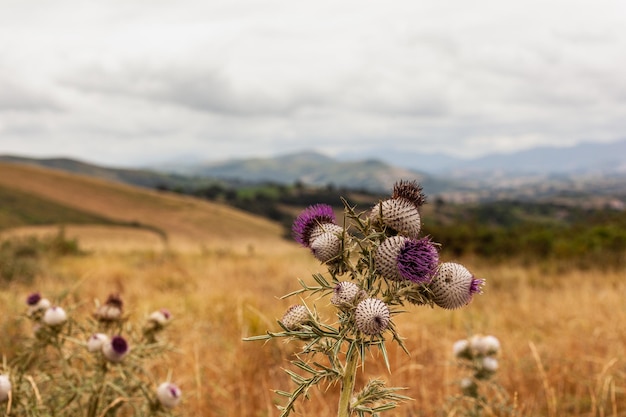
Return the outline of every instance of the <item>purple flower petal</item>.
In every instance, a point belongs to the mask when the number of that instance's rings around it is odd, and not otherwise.
[[[295,219],[292,228],[292,233],[295,240],[305,246],[309,248],[311,232],[316,226],[327,223],[335,224],[335,217],[333,209],[330,205],[322,204],[316,204],[309,207],[302,211],[300,215]]]

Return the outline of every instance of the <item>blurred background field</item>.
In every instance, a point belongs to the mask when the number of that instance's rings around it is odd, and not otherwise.
[[[216,201],[167,192],[159,192],[40,168],[0,164],[0,212],[1,326],[0,352],[9,359],[32,332],[22,317],[27,295],[37,290],[55,302],[76,307],[72,314],[88,314],[111,293],[120,294],[131,317],[141,318],[158,308],[167,307],[175,316],[167,336],[178,349],[153,368],[159,378],[170,372],[185,394],[176,416],[277,416],[276,403],[281,400],[272,389],[291,390],[292,385],[283,369],[298,347],[282,343],[243,342],[241,338],[279,329],[276,321],[297,298],[281,300],[280,296],[298,289],[298,278],[311,281],[311,274],[325,270],[306,250],[289,240],[285,226],[299,208],[282,202],[280,216],[275,220]],[[423,213],[425,231],[442,244],[441,260],[462,262],[478,277],[487,279],[486,291],[465,308],[455,311],[412,306],[394,320],[411,356],[390,343],[391,374],[378,356],[367,362],[366,373],[407,389],[402,393],[414,398],[387,415],[402,416],[464,415],[449,399],[459,393],[458,382],[464,376],[454,363],[452,343],[473,334],[492,334],[501,341],[502,349],[496,380],[504,391],[490,392],[493,408],[485,410],[485,415],[506,415],[505,405],[521,416],[626,416],[626,303],[625,223],[623,212],[582,210],[566,205],[458,205],[432,200]],[[338,386],[311,392],[310,400],[299,405],[297,415],[314,416],[335,414]],[[355,194],[346,197],[365,211],[378,196]],[[332,321],[327,299],[305,301],[317,305],[322,315]],[[330,190],[336,206],[340,208],[339,190]]]

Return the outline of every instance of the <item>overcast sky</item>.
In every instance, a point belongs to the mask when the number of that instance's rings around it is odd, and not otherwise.
[[[0,0],[0,152],[34,156],[68,156],[105,164],[123,166],[160,162],[187,156],[209,161],[235,157],[268,156],[312,148],[330,155],[389,146],[399,150],[447,153],[458,156],[475,156],[492,152],[508,152],[541,145],[567,146],[583,142],[612,142],[626,137],[626,0],[551,0],[335,1],[158,0],[56,1]]]

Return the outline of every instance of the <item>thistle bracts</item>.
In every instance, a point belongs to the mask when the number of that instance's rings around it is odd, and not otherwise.
[[[323,384],[329,386],[339,383],[341,387],[338,416],[375,414],[392,409],[406,398],[397,393],[398,388],[387,388],[382,381],[373,380],[357,392],[355,375],[359,367],[363,366],[369,350],[378,350],[390,371],[386,342],[393,341],[406,351],[394,322],[405,304],[439,306],[447,309],[465,306],[481,288],[482,283],[466,270],[456,269],[450,272],[448,264],[440,264],[439,245],[426,236],[420,236],[421,226],[420,208],[426,201],[420,185],[411,181],[401,181],[394,186],[391,197],[381,201],[360,214],[344,200],[344,227],[337,225],[332,207],[324,204],[309,206],[295,219],[292,229],[294,239],[327,267],[327,274],[313,274],[315,286],[300,280],[301,288],[283,297],[314,296],[317,301],[329,296],[329,302],[324,304],[336,317],[326,320],[316,307],[298,303],[289,307],[278,321],[281,330],[244,339],[250,341],[283,337],[303,344],[292,364],[304,374],[288,370],[292,380],[297,386],[293,392],[276,391],[287,398],[286,404],[279,407],[282,411],[281,416],[287,416],[293,411],[295,402],[314,385]]]
[[[429,286],[433,295],[433,301],[439,306],[446,309],[458,309],[470,303],[475,293],[481,293],[484,280],[475,278],[473,274],[465,267],[457,263],[447,262],[440,265],[434,277]]]

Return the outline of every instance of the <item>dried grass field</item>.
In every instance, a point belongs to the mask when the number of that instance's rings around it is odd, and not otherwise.
[[[109,293],[120,293],[131,317],[140,318],[156,308],[167,307],[174,315],[168,338],[179,349],[170,355],[167,363],[155,364],[155,372],[171,372],[186,396],[177,414],[188,416],[277,416],[275,389],[289,390],[293,388],[283,369],[298,347],[278,342],[242,342],[243,337],[280,329],[275,321],[294,300],[276,298],[298,288],[297,278],[308,279],[312,272],[324,271],[303,248],[286,245],[282,251],[264,251],[262,247],[250,247],[243,251],[226,247],[207,247],[203,253],[184,253],[131,250],[127,252],[99,251],[84,256],[66,257],[46,265],[45,273],[30,285],[12,284],[2,289],[3,334],[20,331],[27,333],[29,328],[14,329],[16,318],[24,310],[24,298],[35,289],[52,298],[69,291],[64,301],[82,305],[74,314],[90,314],[96,300],[103,301]],[[626,316],[624,275],[597,270],[557,272],[510,265],[492,266],[466,260],[476,274],[487,279],[486,291],[464,309],[453,311],[412,306],[394,320],[410,352],[410,357],[390,344],[391,375],[386,371],[380,358],[373,357],[366,365],[365,374],[383,378],[392,386],[408,387],[405,394],[414,399],[389,414],[398,416],[455,415],[448,403],[449,397],[459,393],[457,384],[462,374],[455,364],[451,348],[456,340],[477,333],[496,335],[503,344],[496,380],[508,395],[508,401],[520,416],[626,416],[626,331],[623,325]],[[299,415],[334,415],[338,388],[330,386],[326,392],[312,392],[310,400],[298,407]],[[317,305],[323,315],[329,300],[304,300]]]
[[[170,374],[183,390],[183,399],[174,416],[279,416],[276,405],[284,401],[272,391],[276,389],[290,391],[294,387],[284,370],[299,347],[296,343],[270,342],[242,342],[242,338],[280,329],[276,322],[290,304],[300,302],[299,298],[279,299],[282,295],[298,289],[298,278],[312,283],[311,274],[326,271],[305,249],[281,239],[278,226],[201,202],[128,191],[122,186],[114,198],[104,198],[90,210],[159,225],[171,238],[164,243],[142,229],[96,226],[67,226],[66,232],[88,250],[85,254],[43,259],[40,273],[30,282],[8,282],[0,291],[2,305],[0,353],[7,357],[32,330],[22,318],[28,293],[36,291],[73,307],[71,315],[88,315],[113,292],[121,295],[129,318],[138,320],[162,306],[172,311],[173,319],[166,336],[177,349],[151,367],[158,379]],[[510,263],[490,264],[480,259],[460,259],[477,276],[488,280],[483,293],[464,309],[451,311],[435,308],[411,306],[393,319],[411,355],[388,343],[391,373],[387,371],[380,356],[373,353],[358,381],[378,376],[391,386],[406,387],[402,394],[413,398],[385,415],[396,416],[460,416],[463,410],[449,401],[459,393],[458,382],[463,376],[452,355],[452,343],[473,334],[496,335],[502,346],[495,380],[503,390],[487,392],[493,408],[484,409],[484,415],[549,416],[626,416],[626,273],[591,264],[586,270]],[[331,416],[336,413],[338,386],[311,391],[309,400],[298,404],[297,416]],[[92,185],[80,189],[81,199],[69,184],[82,182],[72,177],[63,189],[80,205],[87,206],[103,189]],[[303,300],[309,306],[316,305],[322,317],[333,320],[328,298]],[[23,234],[55,232],[54,226],[13,230]],[[16,179],[11,180],[25,190],[33,190]],[[140,203],[162,198],[169,203]],[[509,406],[508,415],[497,404]]]

